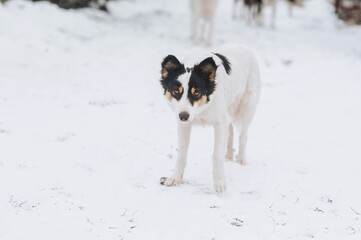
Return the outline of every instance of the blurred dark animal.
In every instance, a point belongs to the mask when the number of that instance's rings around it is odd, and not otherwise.
[[[274,27],[275,23],[276,6],[277,0],[234,0],[233,9],[233,13],[232,15],[235,20],[237,17],[242,18],[246,18],[248,24],[250,24],[254,22],[259,25],[263,25],[263,21],[262,10],[263,8],[268,6],[272,7],[272,15],[271,26]]]
[[[339,18],[344,21],[350,24],[361,24],[361,0],[336,0],[334,4],[335,4],[335,11]]]
[[[262,12],[264,7],[271,7],[272,9],[271,23],[271,27],[275,27],[276,9],[278,0],[234,0],[233,9],[233,18],[235,19],[238,17],[242,18],[247,14],[247,20],[248,24],[254,22],[259,25],[263,25],[263,19],[264,17]],[[294,6],[303,6],[302,0],[287,0],[289,7],[289,15],[292,16],[292,11]]]
[[[191,0],[192,27],[191,38],[193,42],[197,44],[201,42],[206,42],[207,45],[210,46],[212,45],[214,22],[215,13],[217,4],[217,0]]]
[[[242,0],[244,1],[244,5],[247,9],[247,16],[248,14],[247,21],[249,25],[251,22],[255,22],[259,25],[263,25],[263,16],[262,11],[264,7],[271,7],[272,9],[272,13],[271,26],[275,28],[275,22],[276,8],[277,0]]]
[[[4,4],[6,1],[7,0],[0,0],[0,2]]]
[[[89,7],[98,9],[103,11],[108,12],[108,10],[106,6],[106,2],[107,4],[108,0],[45,0],[57,5],[61,8],[68,9],[87,8]],[[45,1],[43,0],[31,0],[35,2],[40,1]],[[2,1],[4,0],[0,0]]]

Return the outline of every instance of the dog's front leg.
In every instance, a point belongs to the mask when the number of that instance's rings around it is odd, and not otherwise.
[[[226,182],[224,166],[226,145],[227,138],[228,132],[228,123],[226,122],[219,122],[221,123],[216,123],[214,126],[214,142],[213,165],[213,173],[214,187],[216,191],[216,192],[221,193],[225,191],[226,189]]]
[[[190,138],[191,128],[191,124],[187,123],[178,123],[178,153],[177,160],[175,168],[173,175],[166,180],[165,185],[167,186],[171,186],[178,185],[182,182],[184,171],[186,165],[186,161],[188,149]]]

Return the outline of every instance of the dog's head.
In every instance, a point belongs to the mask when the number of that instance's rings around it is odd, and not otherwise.
[[[163,59],[161,66],[161,83],[164,89],[164,94],[172,109],[175,113],[178,120],[182,122],[190,122],[200,113],[209,106],[217,83],[215,82],[217,66],[212,57],[207,58],[190,68],[186,68],[174,55],[169,55]]]

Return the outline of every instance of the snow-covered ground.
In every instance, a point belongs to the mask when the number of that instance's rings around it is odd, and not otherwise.
[[[231,20],[232,0],[221,0],[217,12],[214,48],[224,43],[243,43],[253,49],[260,62],[263,86],[260,104],[250,132],[247,156],[249,165],[241,166],[232,162],[226,162],[228,189],[225,194],[217,195],[212,187],[211,160],[213,130],[208,127],[197,128],[193,131],[184,185],[168,188],[159,184],[160,177],[171,175],[176,155],[176,122],[162,95],[160,84],[160,62],[165,55],[172,53],[182,58],[192,50],[206,48],[192,45],[188,40],[190,20],[187,1],[152,0],[118,1],[109,3],[110,15],[90,9],[65,11],[45,2],[35,3],[13,0],[0,7],[0,240],[87,239],[227,240],[238,239],[361,239],[361,27],[345,27],[334,16],[332,7],[328,0],[307,1],[304,9],[295,9],[293,18],[289,18],[286,3],[280,2],[277,16],[276,29],[269,28],[267,23],[270,11],[266,9],[266,27],[249,27],[242,21]]]

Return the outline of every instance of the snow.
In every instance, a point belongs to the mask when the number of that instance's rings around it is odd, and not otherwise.
[[[333,16],[333,9],[328,0],[307,1],[303,9],[294,9],[294,16],[290,19],[285,2],[279,4],[275,29],[269,28],[270,9],[266,9],[265,27],[249,27],[242,21],[231,20],[232,0],[218,1],[214,47],[195,46],[188,41],[190,20],[188,1],[146,0],[109,2],[110,15],[89,9],[67,11],[45,2],[32,3],[20,0],[13,0],[0,7],[0,240],[47,239],[170,239],[174,240],[239,239],[360,239],[361,235],[361,103],[361,27],[346,26]],[[259,108],[250,130],[247,153],[248,166],[241,166],[233,162],[226,162],[227,193],[219,195],[213,190],[211,160],[213,130],[207,126],[193,129],[184,185],[168,188],[159,184],[159,178],[171,175],[176,157],[176,123],[173,114],[163,98],[159,82],[161,59],[170,53],[182,58],[192,50],[211,50],[225,43],[243,43],[253,49],[260,62],[263,86]]]

